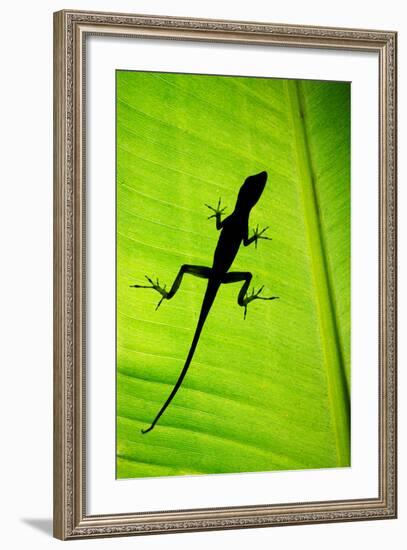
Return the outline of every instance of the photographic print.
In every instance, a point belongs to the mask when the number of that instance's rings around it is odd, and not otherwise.
[[[397,291],[396,287],[397,87],[397,32],[391,31],[64,10],[54,13],[54,536],[60,540],[397,518]]]
[[[350,83],[340,82],[116,70],[116,413],[116,478],[130,478],[350,467],[350,397],[351,387],[350,336]]]

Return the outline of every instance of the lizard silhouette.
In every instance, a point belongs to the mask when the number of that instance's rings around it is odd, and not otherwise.
[[[267,179],[267,172],[263,171],[258,174],[249,176],[245,180],[239,191],[234,211],[222,221],[222,216],[227,207],[221,208],[221,202],[220,198],[216,208],[206,205],[213,213],[207,219],[216,218],[216,229],[221,231],[214,254],[212,267],[185,264],[181,266],[170,290],[166,292],[166,286],[161,287],[158,279],[154,282],[150,277],[146,276],[149,285],[129,285],[133,288],[142,288],[153,289],[160,294],[161,298],[156,307],[157,310],[164,299],[169,300],[173,297],[179,288],[185,273],[208,280],[207,286],[194,336],[183,368],[173,389],[148,429],[141,430],[143,434],[147,433],[152,430],[176,394],[182,383],[193,358],[204,324],[221,284],[234,283],[244,281],[238,296],[238,304],[244,308],[244,318],[246,318],[247,306],[254,299],[273,300],[279,298],[275,296],[267,297],[260,296],[263,286],[257,291],[253,290],[249,295],[248,290],[252,276],[251,272],[229,272],[241,244],[247,246],[254,242],[256,249],[258,239],[272,240],[264,234],[268,227],[259,231],[258,227],[253,231],[253,235],[249,238],[249,220],[250,212],[260,198],[265,187]]]

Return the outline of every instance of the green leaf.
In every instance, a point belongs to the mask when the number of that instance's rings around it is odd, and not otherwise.
[[[118,478],[336,467],[350,464],[350,83],[117,71],[117,474]],[[236,299],[242,284],[222,285],[208,317],[188,373],[178,393],[153,430],[144,436],[141,431],[149,426],[170,393],[184,365],[194,333],[207,281],[186,274],[177,295],[154,310],[161,296],[153,290],[129,288],[134,284],[145,284],[145,274],[170,286],[183,263],[210,266],[219,234],[204,204],[216,205],[220,196],[231,214],[239,188],[246,176],[267,170],[268,182],[261,198],[251,213],[250,227],[267,227],[272,241],[260,240],[257,246],[241,247],[232,270],[252,272],[254,288],[265,285],[263,295],[279,295],[279,300],[250,302],[246,321]]]

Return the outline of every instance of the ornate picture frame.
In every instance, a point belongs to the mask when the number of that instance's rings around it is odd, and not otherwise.
[[[263,23],[88,12],[65,10],[54,13],[54,536],[62,540],[83,538],[261,527],[284,525],[396,518],[397,513],[396,370],[396,275],[397,271],[396,254],[396,51],[397,33],[388,31],[313,27]],[[378,304],[377,376],[377,495],[368,497],[219,506],[215,501],[210,506],[151,510],[147,509],[90,513],[88,509],[88,482],[89,478],[87,406],[89,383],[87,376],[87,297],[89,282],[86,277],[88,245],[86,214],[93,196],[86,192],[87,170],[86,112],[87,40],[93,36],[107,36],[111,39],[150,39],[169,43],[239,44],[249,47],[291,48],[295,51],[307,50],[370,53],[377,58],[379,113],[377,141],[378,155],[377,237],[378,249],[378,294],[371,299]],[[147,478],[144,487],[148,491]]]

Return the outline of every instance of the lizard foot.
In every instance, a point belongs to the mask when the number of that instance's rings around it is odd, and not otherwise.
[[[221,208],[221,199],[220,197],[216,208],[213,207],[207,204],[204,205],[214,213],[206,218],[209,219],[216,217],[220,217],[225,211],[227,207],[225,207]]]
[[[166,285],[162,286],[160,286],[159,279],[157,278],[155,284],[154,282],[151,278],[146,275],[145,277],[150,284],[148,285],[130,285],[131,288],[144,288],[151,289],[155,290],[161,294],[161,296],[162,296],[155,309],[157,310],[161,304],[163,300],[167,298],[168,294],[166,290]]]
[[[246,319],[247,311],[247,307],[250,302],[256,299],[267,300],[272,300],[280,298],[276,296],[267,297],[259,296],[262,291],[264,287],[264,285],[259,288],[257,292],[256,292],[254,288],[252,289],[251,293],[246,296],[243,300],[244,314],[244,319]]]
[[[271,238],[263,235],[269,228],[268,226],[263,229],[259,231],[259,227],[257,224],[256,229],[253,230],[253,237],[255,241],[255,248],[257,248],[257,243],[258,239],[271,240],[273,239]]]

